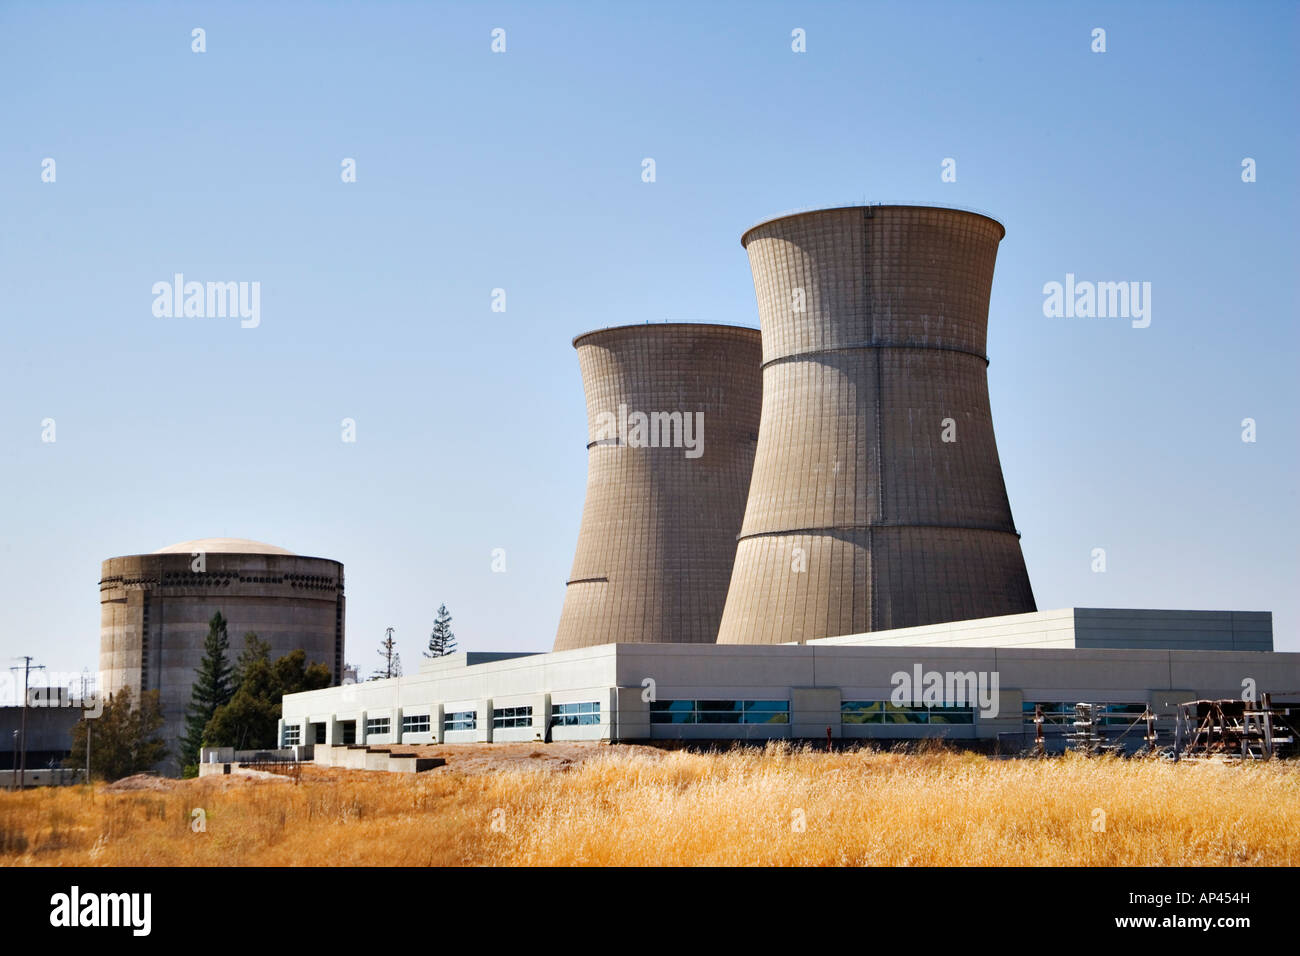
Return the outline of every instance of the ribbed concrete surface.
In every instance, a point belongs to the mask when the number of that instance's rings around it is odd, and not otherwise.
[[[761,345],[758,330],[716,325],[667,324],[631,326],[590,333],[575,340],[587,400],[589,456],[587,489],[579,537],[555,645],[557,651],[617,642],[710,643],[715,640],[729,581],[751,474],[759,420]],[[603,441],[601,413],[619,416],[620,404],[630,413],[704,413],[703,455],[689,459],[681,447],[633,447],[618,441]]]
[[[779,643],[1036,610],[1005,490],[990,414],[984,354],[989,297],[1001,225],[982,215],[932,207],[853,207],[798,214],[758,225],[743,237],[753,271],[762,328],[764,365],[762,422],[750,494],[718,641],[722,643]],[[941,441],[946,418],[956,421],[956,442]]]
[[[244,634],[252,631],[269,644],[272,660],[300,648],[306,651],[308,661],[328,666],[337,684],[341,672],[344,638],[344,566],[335,560],[294,555],[280,548],[260,553],[206,552],[206,569],[202,574],[191,571],[191,554],[171,551],[113,558],[102,562],[100,588],[101,612],[100,669],[104,691],[111,694],[128,685],[137,700],[141,690],[159,690],[164,719],[163,735],[172,750],[165,768],[177,771],[176,752],[211,616],[219,610],[227,620],[232,664],[244,647]]]

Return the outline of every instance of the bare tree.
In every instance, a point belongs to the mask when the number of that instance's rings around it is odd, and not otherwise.
[[[370,680],[386,679],[401,676],[402,672],[400,657],[395,648],[395,642],[393,635],[395,628],[390,626],[386,630],[386,638],[381,642],[378,653],[385,661],[385,665],[377,670],[371,675]]]

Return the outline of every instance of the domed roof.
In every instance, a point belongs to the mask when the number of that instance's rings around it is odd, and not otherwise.
[[[156,550],[154,554],[170,554],[179,553],[190,554],[198,552],[207,553],[229,553],[293,555],[291,551],[272,545],[247,539],[231,538],[205,538],[182,542]]]

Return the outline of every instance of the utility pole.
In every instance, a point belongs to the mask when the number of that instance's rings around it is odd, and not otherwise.
[[[86,726],[86,766],[84,783],[88,785],[91,780],[91,736],[93,721],[84,717],[88,690],[88,677],[83,670],[82,683],[82,696],[81,700],[83,715],[83,721]]]
[[[24,787],[25,781],[26,727],[26,717],[28,704],[29,682],[29,676],[32,669],[44,669],[44,665],[38,665],[33,668],[31,663],[33,659],[31,655],[23,655],[16,658],[24,661],[23,669],[24,677],[21,717],[20,723],[21,731],[21,745],[19,749],[18,786],[20,792]],[[10,669],[17,670],[17,666]]]

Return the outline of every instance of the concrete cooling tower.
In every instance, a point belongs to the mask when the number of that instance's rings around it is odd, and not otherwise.
[[[729,583],[752,470],[759,422],[761,344],[758,330],[710,324],[659,324],[619,327],[585,334],[574,339],[586,393],[588,420],[588,482],[578,542],[554,648],[558,651],[617,642],[714,643]]]
[[[763,351],[762,417],[753,475],[718,643],[771,644],[1037,610],[1004,485],[990,413],[985,356],[988,309],[996,252],[1005,229],[992,218],[964,211],[922,206],[865,206],[822,210],[770,219],[741,237],[750,259],[761,320]]]

